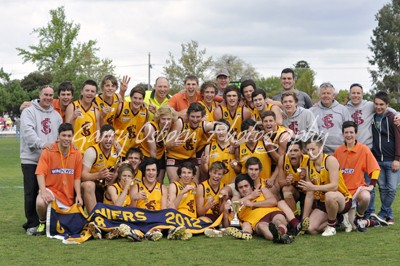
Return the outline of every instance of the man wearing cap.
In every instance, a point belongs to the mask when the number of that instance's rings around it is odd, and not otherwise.
[[[229,85],[230,81],[230,76],[229,71],[225,68],[221,68],[223,69],[219,69],[216,73],[216,81],[218,89],[217,97],[218,96],[223,96],[225,88]]]

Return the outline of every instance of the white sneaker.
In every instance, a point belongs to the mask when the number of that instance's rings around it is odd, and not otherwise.
[[[327,225],[327,226],[325,230],[322,234],[322,236],[332,236],[336,235],[336,231],[335,227],[334,227]]]
[[[38,227],[37,225],[36,227],[32,227],[27,229],[26,232],[27,235],[36,235],[36,234]]]
[[[348,213],[344,213],[346,214],[343,214],[343,222],[342,222],[345,228],[345,232],[348,233],[352,231],[353,229],[353,228],[349,220]]]
[[[206,236],[211,238],[218,237],[223,237],[223,232],[215,229],[214,229],[209,228],[205,230],[204,233]]]

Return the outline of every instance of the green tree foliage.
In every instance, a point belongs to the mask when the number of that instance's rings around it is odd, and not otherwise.
[[[347,90],[340,90],[337,94],[335,98],[338,102],[344,105],[349,101],[349,91]]]
[[[37,71],[29,74],[21,80],[21,86],[29,95],[30,99],[38,98],[38,92],[40,88],[41,87],[48,84],[52,84],[53,78],[53,77],[50,72],[44,72],[42,73]]]
[[[314,85],[315,77],[316,74],[314,70],[312,70],[308,62],[303,60],[297,62],[294,66],[294,71],[296,74],[297,79],[296,80],[296,84],[295,86],[296,88],[305,92],[313,99],[317,98],[316,91],[317,87]]]
[[[280,77],[272,76],[267,78],[263,77],[261,78],[256,80],[256,84],[257,88],[260,88],[266,90],[268,98],[269,97],[271,97],[277,94],[281,91],[281,88]]]
[[[19,80],[11,80],[11,75],[4,72],[2,67],[0,70],[0,113],[5,111],[9,112],[18,113],[19,111],[19,107],[23,101],[29,100],[29,93],[22,88]]]
[[[114,74],[114,67],[110,59],[100,59],[95,54],[100,50],[96,46],[97,42],[93,40],[83,43],[77,41],[80,29],[80,25],[67,20],[63,6],[54,10],[50,10],[51,19],[46,26],[34,29],[32,32],[38,36],[39,44],[29,46],[29,49],[17,48],[19,54],[23,59],[24,63],[29,61],[37,65],[39,72],[50,72],[53,77],[53,83],[56,87],[60,83],[66,80],[70,81],[79,89],[83,80],[88,79],[100,80],[105,74]]]
[[[230,78],[231,81],[237,81],[249,79],[257,80],[259,76],[254,67],[247,63],[243,60],[236,56],[228,54],[226,54],[216,60],[214,64],[215,69],[226,68],[229,70]]]
[[[180,59],[176,60],[172,53],[169,53],[169,59],[166,60],[166,65],[164,68],[164,72],[166,76],[170,83],[172,89],[181,89],[183,86],[184,77],[190,74],[197,76],[201,80],[205,80],[205,74],[208,69],[212,66],[213,61],[211,56],[209,57],[206,56],[206,49],[199,50],[199,46],[198,42],[193,40],[187,43],[181,44],[181,54]]]
[[[392,2],[384,5],[375,16],[375,19],[378,23],[377,27],[373,30],[371,38],[371,43],[369,46],[370,51],[374,54],[369,58],[369,62],[372,66],[377,67],[377,70],[374,69],[370,71],[374,84],[377,86],[378,90],[383,90],[396,93],[400,93],[400,0],[392,0]]]

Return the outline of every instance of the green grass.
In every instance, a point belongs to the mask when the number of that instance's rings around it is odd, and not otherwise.
[[[110,241],[105,240],[89,241],[80,245],[66,245],[57,240],[40,237],[27,236],[21,226],[24,222],[22,178],[19,157],[19,144],[12,138],[0,138],[0,265],[101,265],[105,264],[112,265],[124,264],[143,265],[147,264],[162,265],[297,265],[374,265],[381,263],[388,265],[397,265],[400,261],[400,255],[398,248],[400,220],[393,226],[382,228],[372,228],[366,233],[349,233],[339,232],[336,236],[328,238],[307,235],[300,237],[291,245],[277,245],[258,237],[250,241],[240,241],[229,237],[214,239],[197,236],[188,241],[170,241],[163,239],[158,242],[150,242],[132,243],[123,239]],[[397,198],[394,205],[395,217],[400,217],[399,210],[400,205]]]

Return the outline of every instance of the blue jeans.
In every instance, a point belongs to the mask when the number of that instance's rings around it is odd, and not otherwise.
[[[375,203],[374,205],[375,197],[375,187],[370,193],[370,202],[366,211],[365,212],[365,218],[368,219],[372,213],[375,213]],[[369,185],[371,180],[371,179],[368,174],[369,173],[365,173],[364,176],[365,181],[367,185]]]
[[[394,218],[392,208],[392,204],[395,198],[396,194],[400,171],[393,172],[391,168],[392,161],[385,161],[383,162],[378,162],[379,166],[380,166],[381,170],[378,180],[380,196],[382,205],[381,204],[381,209],[378,215],[382,218]]]

